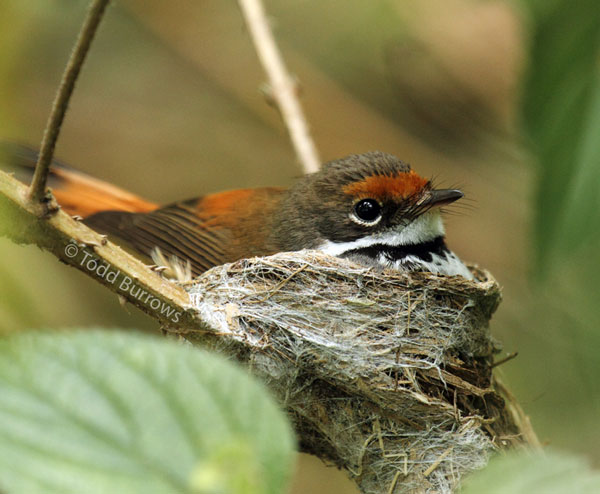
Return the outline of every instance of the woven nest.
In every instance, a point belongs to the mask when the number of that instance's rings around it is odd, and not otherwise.
[[[490,335],[488,322],[500,301],[499,286],[489,273],[473,268],[477,281],[419,273],[400,273],[367,268],[315,252],[307,251],[243,260],[214,268],[186,286],[193,304],[208,327],[207,333],[186,334],[186,338],[202,340],[244,362],[275,392],[291,416],[302,449],[347,470],[364,493],[452,492],[464,473],[484,466],[492,450],[519,442],[520,427],[506,407],[492,378],[492,356],[496,347]]]

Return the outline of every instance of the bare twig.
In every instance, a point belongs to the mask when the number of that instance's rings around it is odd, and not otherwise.
[[[503,364],[517,357],[518,356],[518,352],[514,352],[497,361],[492,364],[492,368],[494,368]]]
[[[47,122],[42,141],[41,148],[31,185],[28,193],[30,200],[38,202],[44,197],[49,170],[57,140],[72,93],[81,68],[103,14],[110,0],[94,0],[91,4],[66,68],[53,104],[52,110]]]
[[[315,145],[312,139],[303,111],[295,93],[295,85],[285,66],[283,59],[268,24],[264,9],[260,0],[239,0],[239,4],[252,37],[255,48],[265,71],[268,76],[274,98],[280,110],[294,147],[296,154],[306,173],[316,172],[320,166],[320,159]]]

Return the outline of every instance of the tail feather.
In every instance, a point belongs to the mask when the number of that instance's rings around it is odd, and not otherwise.
[[[149,259],[159,251],[167,258],[179,259],[185,268],[182,272],[189,272],[197,275],[213,266],[234,259],[224,250],[230,241],[224,225],[209,228],[205,218],[199,216],[197,208],[200,198],[161,207],[115,186],[73,169],[55,160],[50,170],[48,184],[62,209],[72,215],[82,216],[85,224],[97,231],[108,235],[119,244]],[[0,143],[0,169],[13,172],[16,178],[26,183],[30,183],[37,159],[37,152],[24,146]],[[179,261],[171,261],[175,266]],[[224,202],[216,200],[218,205]]]
[[[85,218],[96,213],[106,211],[141,212],[148,212],[157,209],[157,205],[125,190],[76,170],[54,159],[51,167],[48,184],[61,207],[68,213]],[[31,182],[38,155],[36,151],[28,147],[10,143],[0,143],[0,167],[14,173],[15,177],[26,184]]]

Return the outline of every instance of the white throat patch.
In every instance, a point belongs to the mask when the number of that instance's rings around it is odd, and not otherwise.
[[[441,216],[438,210],[434,210],[423,214],[399,231],[390,231],[382,232],[360,238],[356,240],[347,242],[339,242],[325,241],[316,249],[330,255],[339,256],[349,251],[374,245],[381,244],[392,246],[412,245],[427,242],[445,234]]]
[[[419,270],[448,275],[459,275],[469,279],[473,279],[473,275],[458,257],[446,249],[441,253],[431,252],[429,260],[425,260],[415,255],[409,255],[397,260],[389,259],[383,252],[374,258],[368,258],[358,251],[357,256],[352,255],[354,251],[378,245],[382,245],[390,247],[413,246],[433,241],[438,238],[444,236],[445,232],[439,211],[433,210],[420,216],[405,227],[398,231],[393,230],[372,234],[353,241],[345,242],[338,242],[326,241],[317,247],[318,250],[333,256],[342,256],[347,253],[351,253],[350,257],[361,263],[366,260],[368,265],[372,264],[403,271],[410,271]]]

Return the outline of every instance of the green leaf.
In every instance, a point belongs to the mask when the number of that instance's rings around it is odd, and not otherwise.
[[[576,252],[579,245],[600,240],[600,112],[600,11],[597,0],[583,0],[576,2],[561,0],[523,0],[523,4],[529,9],[531,34],[530,61],[523,100],[524,122],[532,141],[534,151],[540,164],[541,174],[537,196],[536,247],[539,269],[548,269],[554,259]]]
[[[294,440],[286,418],[261,385],[231,363],[199,349],[170,341],[136,334],[93,330],[84,332],[62,333],[41,332],[20,334],[0,340],[0,493],[137,493],[258,494],[283,492],[293,459]]]
[[[494,457],[486,468],[470,476],[466,481],[460,494],[594,494],[600,492],[600,473],[590,469],[586,462],[579,458],[565,453],[552,452],[540,453],[520,452]]]

